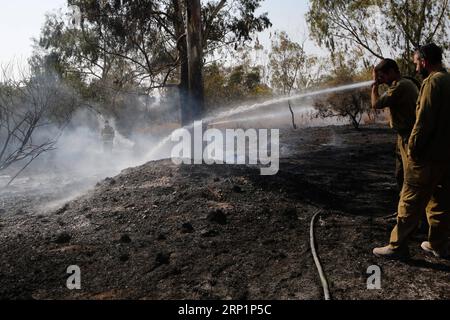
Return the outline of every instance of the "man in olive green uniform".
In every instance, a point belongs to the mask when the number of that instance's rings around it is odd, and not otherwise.
[[[425,78],[420,91],[417,107],[417,119],[408,144],[405,180],[399,204],[397,224],[392,232],[389,246],[374,249],[373,253],[379,257],[394,258],[402,258],[409,256],[408,242],[419,223],[421,214],[425,208],[430,228],[427,242],[422,243],[422,249],[438,257],[446,257],[448,253],[448,241],[450,225],[450,76],[442,66],[442,50],[433,43],[422,47],[417,51],[414,59],[418,70]]]
[[[112,153],[114,142],[115,133],[114,129],[110,126],[109,121],[105,121],[105,126],[102,131],[101,133],[103,144],[103,151],[106,153]]]
[[[402,189],[404,180],[404,175],[407,158],[407,144],[416,121],[416,105],[419,92],[417,85],[412,81],[402,77],[397,63],[391,59],[383,59],[374,69],[373,73],[374,79],[374,83],[372,87],[372,108],[379,109],[389,108],[391,115],[391,127],[398,133],[397,146],[397,151],[396,176],[398,185],[400,190]],[[389,86],[388,91],[380,97],[379,94],[379,85],[385,84]]]

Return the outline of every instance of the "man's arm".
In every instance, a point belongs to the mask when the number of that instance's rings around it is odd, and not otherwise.
[[[372,97],[373,99],[378,97],[379,98],[374,101],[372,101],[374,109],[394,108],[397,106],[399,101],[404,94],[405,90],[405,89],[404,85],[403,85],[398,82],[396,84],[390,87],[387,91],[387,92],[380,96],[379,97],[378,92],[375,93],[373,89],[372,93]],[[378,88],[375,90],[378,91]]]
[[[374,67],[372,73],[374,82],[372,86],[371,100],[372,108],[376,110],[377,109],[392,108],[396,106],[398,101],[403,94],[404,88],[398,81],[392,86],[381,96],[379,94],[379,86],[380,84],[378,79],[378,75]]]
[[[378,107],[377,103],[380,97],[379,94],[379,86],[377,82],[376,81],[373,85],[372,83],[371,103],[373,109],[382,109]]]
[[[379,99],[379,89],[378,76],[375,70],[375,68],[373,68],[372,72],[374,83],[372,84],[371,103],[373,109],[377,109],[377,102]]]
[[[408,146],[408,154],[412,159],[417,160],[423,159],[425,157],[426,147],[429,143],[435,130],[439,109],[440,111],[441,105],[439,88],[435,79],[430,79],[423,87],[420,99],[420,104],[417,116],[417,119],[410,138]]]

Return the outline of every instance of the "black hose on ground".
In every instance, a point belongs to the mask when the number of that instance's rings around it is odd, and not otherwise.
[[[310,226],[310,242],[311,250],[319,275],[323,289],[324,293],[324,296],[325,300],[331,300],[331,296],[330,295],[328,282],[325,274],[321,265],[319,257],[317,253],[315,245],[315,241],[314,226],[316,218],[322,213],[322,210],[318,210],[314,215],[312,218]]]

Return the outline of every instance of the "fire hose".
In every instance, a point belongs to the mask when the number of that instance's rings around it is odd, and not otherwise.
[[[310,228],[310,242],[311,250],[319,275],[323,289],[324,293],[324,296],[325,300],[331,300],[331,296],[330,295],[328,282],[326,276],[324,272],[318,255],[316,250],[315,243],[314,225],[317,217],[322,213],[322,210],[318,210],[314,215],[312,218]]]

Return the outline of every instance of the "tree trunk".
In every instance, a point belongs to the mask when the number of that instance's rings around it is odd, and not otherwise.
[[[179,92],[179,100],[181,116],[181,125],[184,126],[188,125],[191,121],[192,117],[190,114],[189,102],[188,98],[189,92],[189,74],[188,57],[187,48],[186,31],[184,15],[185,7],[182,0],[172,0],[174,11],[176,15],[176,19],[174,21],[174,26],[175,34],[177,38],[177,48],[180,61],[180,82],[178,86]]]
[[[188,0],[186,3],[186,32],[187,44],[188,66],[189,90],[188,98],[189,102],[188,106],[191,113],[191,121],[199,120],[202,116],[204,108],[204,97],[203,74],[203,60],[202,25],[201,5],[200,0]]]
[[[295,122],[295,115],[291,105],[291,103],[289,99],[288,102],[289,109],[291,113],[292,121],[293,129],[296,130],[297,130],[297,126]]]

